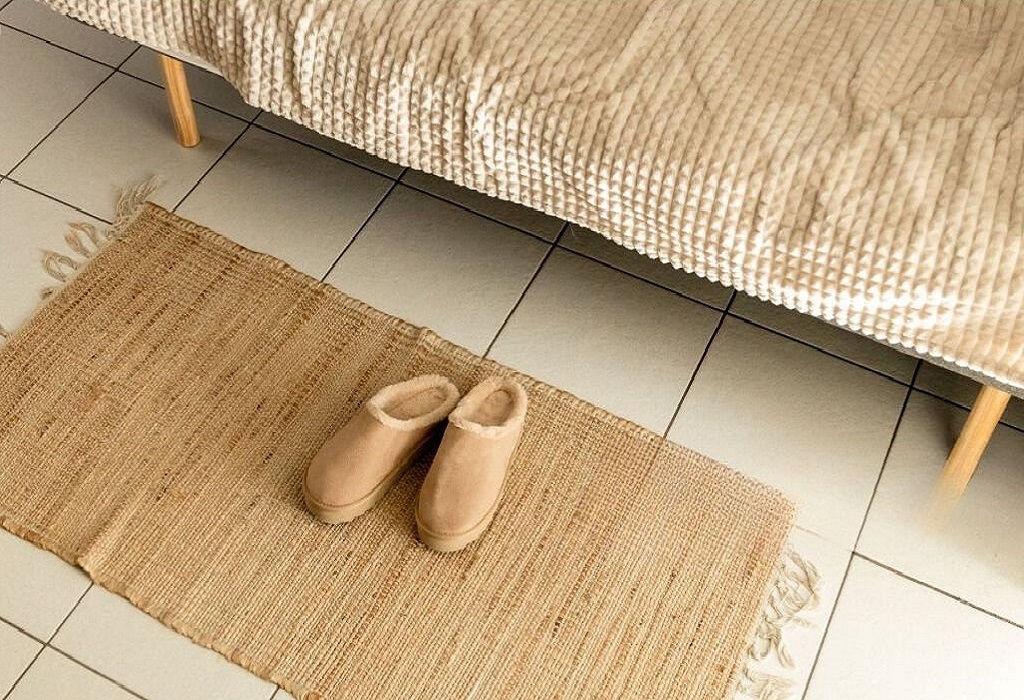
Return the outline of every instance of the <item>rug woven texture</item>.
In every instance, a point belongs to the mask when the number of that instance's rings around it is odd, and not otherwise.
[[[166,624],[304,698],[727,698],[734,687],[791,524],[793,508],[779,493],[568,394],[480,357],[294,271],[281,261],[250,251],[154,205],[147,205],[118,240],[108,245],[0,349],[0,524],[54,552]],[[430,455],[410,470],[377,508],[345,527],[319,524],[301,506],[300,484],[304,465],[334,430],[380,387],[425,372],[445,373],[464,391],[491,373],[516,376],[528,390],[530,407],[523,439],[511,466],[506,494],[491,529],[478,543],[455,555],[433,554],[416,540],[413,507]]]

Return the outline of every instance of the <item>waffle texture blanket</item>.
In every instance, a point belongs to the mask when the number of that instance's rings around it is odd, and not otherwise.
[[[1014,0],[945,2],[789,0],[558,0],[375,0],[294,0],[48,0],[56,9],[116,34],[202,59],[220,71],[250,103],[390,160],[579,223],[633,249],[698,274],[947,364],[1019,393],[1024,389],[1024,90],[1024,3]]]

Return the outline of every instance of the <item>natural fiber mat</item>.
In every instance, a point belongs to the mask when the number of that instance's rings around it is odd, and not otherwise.
[[[778,622],[803,604],[783,571],[792,508],[779,493],[558,389],[517,374],[529,392],[530,412],[501,508],[490,530],[478,543],[455,555],[435,554],[417,543],[412,506],[427,464],[411,469],[380,506],[348,526],[323,526],[304,511],[300,494],[302,469],[322,442],[378,387],[424,372],[443,372],[464,390],[491,373],[515,373],[313,280],[268,256],[254,253],[148,203],[106,243],[105,235],[81,226],[68,235],[72,249],[93,259],[81,266],[76,256],[50,255],[46,263],[56,275],[82,267],[0,351],[0,519],[4,527],[82,567],[98,582],[183,634],[304,698],[723,698],[757,679],[743,672],[751,651],[772,646]]]

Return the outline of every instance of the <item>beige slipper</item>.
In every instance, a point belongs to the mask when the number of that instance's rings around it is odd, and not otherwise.
[[[459,391],[447,378],[437,375],[424,375],[381,389],[321,448],[307,468],[303,482],[303,494],[307,507],[320,520],[333,524],[351,521],[377,504],[400,477],[439,428],[440,424],[459,401]]]
[[[515,381],[499,377],[492,377],[479,384],[463,397],[449,417],[449,423],[435,458],[421,489],[416,508],[416,519],[420,540],[431,549],[446,552],[460,550],[475,540],[487,529],[498,507],[509,463],[520,437],[527,408],[527,397],[523,388]]]

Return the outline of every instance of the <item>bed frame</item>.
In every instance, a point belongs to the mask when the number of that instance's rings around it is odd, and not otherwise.
[[[989,386],[982,386],[965,424],[948,457],[937,485],[933,500],[933,507],[940,513],[947,513],[963,494],[1011,397],[1008,392]],[[161,54],[159,59],[165,82],[171,117],[178,142],[185,147],[194,147],[201,141],[182,60]]]

